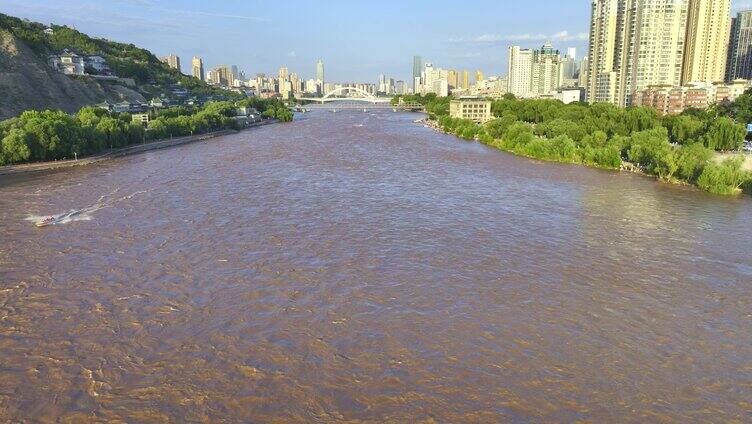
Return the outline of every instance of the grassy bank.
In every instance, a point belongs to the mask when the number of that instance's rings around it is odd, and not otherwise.
[[[405,101],[416,101],[425,104],[430,117],[441,130],[469,140],[476,139],[490,146],[519,155],[542,160],[577,164],[615,170],[630,164],[645,173],[667,182],[692,184],[708,192],[727,195],[752,192],[752,173],[742,168],[743,158],[734,157],[721,162],[714,160],[717,151],[732,151],[740,148],[746,133],[745,127],[735,121],[728,109],[713,108],[705,111],[691,110],[681,115],[661,117],[655,109],[640,107],[621,109],[609,104],[597,104],[591,105],[578,103],[567,105],[555,100],[518,100],[510,96],[492,103],[493,119],[483,125],[466,120],[448,117],[448,99],[431,96],[411,96]]]
[[[127,113],[110,113],[102,109],[86,107],[72,116],[61,111],[28,111],[15,118],[0,122],[0,165],[40,162],[86,157],[110,150],[162,139],[200,134],[227,129],[238,129],[235,118],[237,106],[255,107],[265,116],[285,122],[292,120],[292,114],[280,101],[250,98],[236,102],[211,102],[200,108],[179,107],[151,112],[148,127],[132,122],[132,116]]]

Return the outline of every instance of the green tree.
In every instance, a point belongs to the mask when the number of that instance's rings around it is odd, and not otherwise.
[[[31,152],[28,146],[26,133],[21,129],[12,129],[2,140],[2,144],[0,154],[0,164],[11,163],[9,164],[24,162],[30,158]]]
[[[673,148],[667,140],[667,130],[663,127],[649,130],[636,133],[632,137],[632,142],[628,152],[628,157],[630,161],[640,164],[647,171],[656,175],[665,180],[669,180],[678,169],[677,158]]]
[[[502,138],[504,134],[511,125],[518,121],[515,115],[508,114],[503,116],[500,118],[492,119],[485,124],[487,133],[491,136],[496,139]]]
[[[682,179],[689,182],[695,182],[702,172],[713,156],[713,152],[705,147],[700,143],[695,143],[683,146],[678,149],[677,161],[678,171],[678,176]]]
[[[727,160],[721,163],[710,162],[705,167],[702,173],[698,179],[698,186],[703,189],[712,193],[721,194],[736,194],[741,192],[741,186],[751,179],[750,173],[746,172],[741,169],[743,158],[740,157]]]
[[[702,120],[692,115],[678,115],[665,117],[662,124],[667,128],[671,142],[679,144],[689,144],[701,140],[702,135],[706,129],[706,123]]]
[[[707,133],[704,139],[705,146],[711,149],[724,151],[729,150],[737,150],[742,147],[746,133],[746,128],[742,125],[735,122],[731,119],[727,117],[720,117],[712,122],[708,128]]]

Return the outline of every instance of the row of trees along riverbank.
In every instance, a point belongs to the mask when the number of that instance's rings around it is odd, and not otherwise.
[[[249,98],[236,102],[209,102],[201,108],[177,107],[150,112],[150,121],[146,129],[142,124],[132,122],[132,116],[127,113],[110,113],[106,110],[90,107],[83,108],[73,116],[61,111],[28,111],[15,118],[0,122],[0,165],[68,159],[93,155],[111,149],[173,137],[199,134],[226,129],[239,129],[235,118],[237,107],[254,107],[266,117],[288,122],[294,118],[292,113],[281,101],[253,98]]]
[[[543,160],[579,164],[615,170],[630,164],[648,174],[655,175],[662,181],[694,184],[704,190],[719,194],[752,193],[752,172],[743,170],[741,157],[726,160],[721,162],[714,160],[717,151],[732,151],[741,149],[747,130],[737,119],[752,119],[752,90],[729,105],[714,106],[706,110],[687,110],[682,115],[662,116],[654,109],[643,107],[621,109],[609,104],[592,104],[576,103],[567,105],[555,100],[519,100],[510,95],[492,102],[493,119],[482,125],[466,120],[449,117],[449,98],[415,95],[403,96],[403,101],[423,103],[429,116],[444,131],[469,140],[476,139],[490,146],[520,155]]]

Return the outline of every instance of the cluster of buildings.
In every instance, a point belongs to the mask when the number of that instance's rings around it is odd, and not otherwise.
[[[732,18],[730,0],[592,0],[588,55],[578,60],[576,48],[568,48],[564,54],[547,42],[539,49],[527,49],[510,45],[506,77],[476,78],[474,85],[470,85],[468,71],[460,73],[436,68],[415,56],[413,66],[414,89],[416,93],[461,96],[499,97],[508,92],[520,98],[553,98],[568,103],[579,101],[610,103],[621,107],[636,106],[651,106],[666,114],[680,113],[689,108],[705,108],[712,104],[732,101],[752,87],[752,11],[742,11]]]
[[[581,70],[588,65],[586,57],[578,63],[576,48],[568,48],[566,54],[562,56],[559,50],[554,49],[551,43],[546,43],[539,49],[523,49],[519,46],[509,46],[507,92],[522,98],[558,98],[563,101],[571,101],[571,91],[583,92],[583,82],[581,78]],[[582,96],[578,94],[574,97],[578,102]]]
[[[89,75],[113,76],[113,73],[105,59],[100,56],[81,56],[66,49],[61,54],[48,56],[48,64],[54,69],[67,75],[80,75],[78,76]]]
[[[276,75],[269,76],[262,73],[257,74],[253,77],[248,77],[234,65],[220,65],[206,72],[204,63],[201,57],[193,57],[191,64],[191,75],[212,85],[264,98],[278,97],[282,99],[320,97],[343,88],[355,88],[373,95],[388,95],[409,94],[411,90],[408,84],[401,80],[396,80],[385,75],[379,75],[378,83],[328,83],[325,78],[325,66],[323,60],[318,60],[315,65],[315,78],[306,79],[286,67],[281,67]],[[180,58],[174,54],[159,58],[170,67],[182,72]]]
[[[477,87],[479,90],[492,91],[497,87],[499,79],[496,77],[489,81],[486,80],[482,71],[478,70],[474,71],[474,84],[471,86],[470,71],[466,70],[459,71],[455,70],[448,70],[436,67],[430,62],[424,62],[422,56],[414,56],[413,61],[413,87],[414,93],[425,95],[431,93],[441,96],[469,94],[472,89]],[[409,94],[409,87],[405,87],[405,92],[397,94]]]
[[[405,81],[401,80],[396,80],[385,75],[381,74],[379,77],[379,82],[376,88],[376,94],[383,95],[399,95],[410,94],[410,87]]]
[[[509,62],[506,77],[498,76],[486,76],[479,69],[472,74],[468,71],[447,70],[435,67],[430,63],[424,63],[419,55],[413,58],[413,86],[416,93],[424,94],[434,93],[439,96],[451,96],[467,98],[471,96],[482,97],[499,98],[508,93],[512,93],[519,98],[545,98],[558,99],[566,103],[584,101],[584,86],[582,69],[587,67],[587,58],[577,61],[577,53],[575,48],[569,48],[564,56],[548,42],[539,49],[524,49],[519,46],[509,46]]]
[[[643,105],[655,107],[665,113],[678,113],[690,107],[704,108],[713,103],[732,100],[751,86],[748,81],[752,78],[752,11],[740,12],[735,19],[731,17],[731,0],[592,0],[589,55],[586,90],[588,101],[611,103],[622,107]]]

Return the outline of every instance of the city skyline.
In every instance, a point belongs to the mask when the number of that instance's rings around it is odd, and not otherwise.
[[[201,57],[207,70],[228,63],[235,64],[249,76],[259,73],[274,75],[282,65],[306,78],[315,78],[317,60],[323,59],[327,68],[327,79],[340,82],[373,81],[382,73],[407,82],[412,81],[412,59],[414,55],[446,68],[481,70],[486,75],[504,75],[507,69],[507,48],[513,44],[528,48],[538,48],[548,41],[562,51],[571,46],[586,52],[589,9],[586,0],[580,5],[563,5],[551,0],[538,0],[535,6],[482,1],[474,6],[494,13],[458,12],[450,16],[435,9],[435,3],[413,2],[408,5],[387,1],[384,8],[375,8],[364,5],[349,5],[346,9],[313,7],[305,2],[291,2],[275,9],[278,13],[264,15],[266,8],[253,6],[254,2],[229,1],[209,10],[196,1],[113,0],[105,7],[92,0],[83,2],[40,0],[32,4],[17,0],[4,1],[2,12],[40,22],[71,26],[89,34],[147,48],[159,56],[177,55],[187,64],[193,56]],[[328,23],[323,29],[311,24],[311,16]],[[425,17],[421,23],[415,23],[415,14]],[[273,39],[275,45],[258,44]],[[308,24],[311,30],[300,31]],[[238,42],[228,44],[227,38]],[[183,73],[191,74],[184,66]]]

